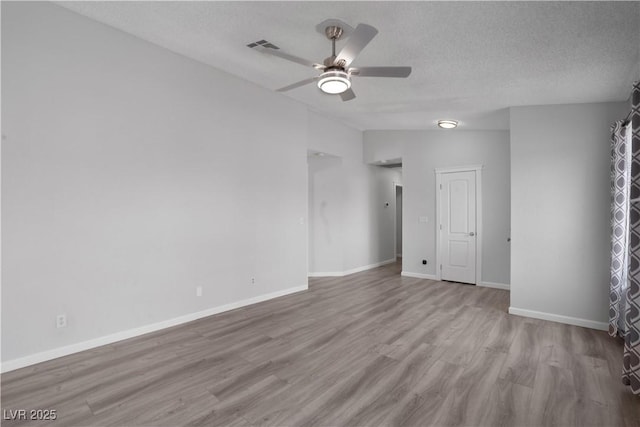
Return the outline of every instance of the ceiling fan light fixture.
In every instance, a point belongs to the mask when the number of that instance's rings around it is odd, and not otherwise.
[[[318,82],[318,88],[324,92],[328,94],[339,94],[344,92],[348,90],[351,86],[351,81],[349,76],[346,72],[338,70],[333,70],[322,73]]]
[[[458,121],[454,120],[438,120],[437,124],[440,128],[447,129],[452,129],[457,127],[458,123]]]

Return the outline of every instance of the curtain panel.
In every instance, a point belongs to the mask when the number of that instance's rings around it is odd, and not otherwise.
[[[625,331],[624,336],[623,372],[622,379],[623,383],[629,386],[633,394],[640,394],[640,81],[634,83],[631,99],[631,114],[630,112],[632,154],[631,173],[629,229],[630,227],[629,246],[629,287],[624,295],[626,306],[624,316]]]
[[[617,121],[611,127],[611,250],[610,285],[609,334],[613,336],[624,335],[626,330],[624,318],[626,303],[625,295],[628,288],[628,270],[629,248],[628,241],[629,237],[630,181],[631,147],[627,139],[625,121]]]

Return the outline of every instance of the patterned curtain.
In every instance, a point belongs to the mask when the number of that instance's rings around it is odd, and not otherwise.
[[[618,121],[611,126],[611,251],[610,286],[609,335],[614,336],[620,335],[624,336],[626,329],[624,319],[626,304],[625,296],[628,286],[628,266],[629,252],[628,248],[629,228],[629,207],[631,168],[631,147],[626,137],[626,121]]]
[[[631,168],[630,208],[629,267],[629,287],[624,295],[626,306],[624,317],[625,330],[624,337],[623,372],[622,379],[623,383],[630,386],[631,391],[635,394],[640,394],[640,82],[635,82],[633,88],[630,118],[631,128],[632,159]]]

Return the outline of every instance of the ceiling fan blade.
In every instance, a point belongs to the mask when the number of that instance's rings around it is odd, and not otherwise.
[[[344,92],[340,93],[340,98],[341,96],[342,101],[348,101],[354,99],[356,96],[352,89],[350,88]]]
[[[320,78],[316,76],[316,77],[309,78],[292,84],[276,90],[278,92],[283,92],[300,87],[316,81]]]
[[[358,24],[358,25],[349,37],[345,45],[337,56],[335,62],[338,63],[345,61],[343,67],[347,68],[356,57],[378,33],[377,29],[371,26],[364,24]]]
[[[324,70],[324,65],[313,62],[303,58],[298,57],[294,55],[288,54],[278,49],[268,48],[261,46],[255,46],[254,49],[266,54],[274,56],[300,64],[300,65],[312,67],[320,70]]]
[[[362,77],[383,77],[406,78],[411,74],[412,68],[407,66],[384,66],[380,67],[365,67],[353,68],[349,69],[349,74],[356,75]]]

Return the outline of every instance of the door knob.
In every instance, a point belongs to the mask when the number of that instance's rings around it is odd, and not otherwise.
[[[470,232],[469,235],[469,236],[473,236],[471,237],[475,236],[475,233],[474,232]]]

